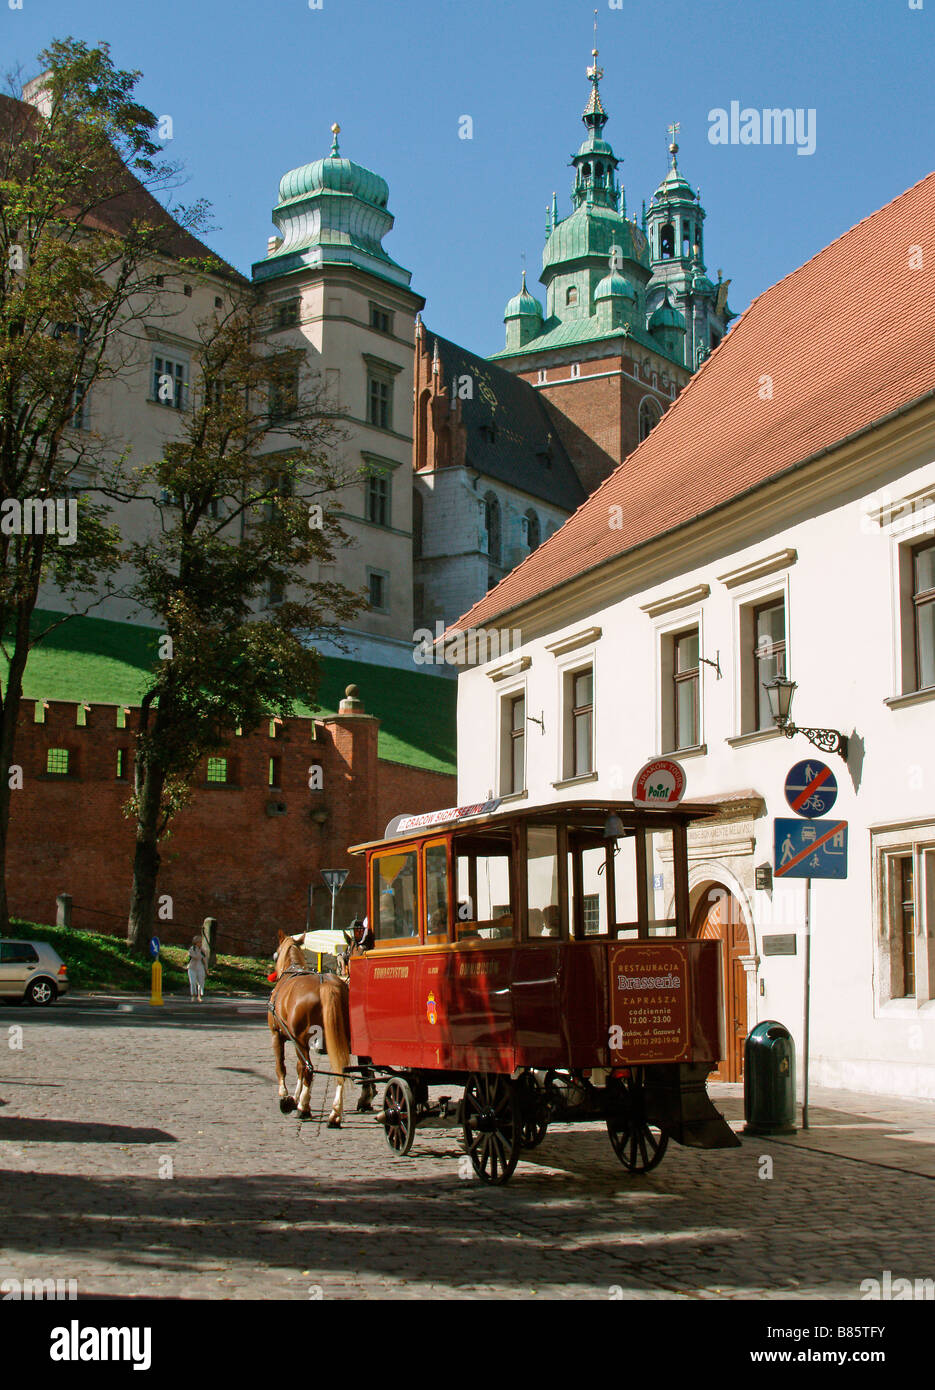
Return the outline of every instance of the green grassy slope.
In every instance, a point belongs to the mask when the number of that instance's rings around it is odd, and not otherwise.
[[[357,683],[366,712],[380,717],[379,757],[417,767],[448,773],[455,772],[456,682],[422,673],[376,666],[341,658],[325,657],[322,663],[322,678],[318,698],[321,706],[297,705],[297,714],[334,714],[348,684]],[[153,629],[98,618],[76,617],[65,623],[33,650],[25,673],[24,696],[31,699],[84,700],[92,703],[137,704],[146,688],[147,674],[155,661],[159,633]],[[36,614],[39,624],[55,615]]]

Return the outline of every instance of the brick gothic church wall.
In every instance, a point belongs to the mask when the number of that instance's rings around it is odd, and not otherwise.
[[[169,837],[162,841],[158,892],[171,898],[171,918],[157,921],[159,937],[172,945],[187,941],[206,916],[218,917],[221,952],[266,952],[272,949],[278,926],[295,933],[305,928],[308,884],[314,885],[313,926],[329,926],[331,897],[319,878],[321,868],[347,867],[350,875],[337,900],[336,924],[343,925],[364,909],[363,860],[347,854],[347,845],[379,837],[395,814],[439,809],[456,802],[456,777],[382,760],[377,756],[378,719],[356,712],[319,719],[294,717],[246,737],[236,738],[216,755],[228,759],[229,783],[207,784],[203,768],[190,804],[174,819]],[[132,879],[134,828],[122,812],[132,788],[132,757],[139,710],[126,714],[126,728],[117,728],[115,706],[90,706],[84,726],[77,726],[78,704],[49,701],[43,723],[34,722],[35,701],[23,700],[20,711],[16,754],[24,785],[11,793],[8,887],[12,914],[35,922],[53,922],[58,893],[72,895],[74,927],[124,934]],[[50,750],[67,750],[69,772],[64,775],[47,771]],[[320,767],[322,790],[309,790],[309,768]],[[123,778],[118,778],[118,751],[123,750]],[[274,786],[270,785],[270,761],[275,769]]]

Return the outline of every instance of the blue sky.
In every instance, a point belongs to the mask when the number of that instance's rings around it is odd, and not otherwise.
[[[4,71],[18,62],[32,76],[39,50],[55,36],[110,41],[117,65],[144,71],[138,95],[157,114],[174,118],[170,157],[184,162],[189,180],[179,199],[207,198],[213,206],[212,247],[244,271],[264,254],[278,182],[284,171],[328,153],[331,122],[340,121],[342,152],[387,178],[396,226],[384,242],[390,254],[413,272],[413,288],[426,297],[425,319],[435,330],[482,354],[503,346],[502,306],[518,286],[524,251],[534,291],[541,263],[546,205],[556,189],[562,216],[571,210],[569,156],[581,142],[595,0],[326,0],[314,11],[306,0],[158,0],[23,0],[21,11],[0,0],[0,47]],[[706,207],[706,261],[712,280],[720,267],[732,281],[730,301],[736,311],[843,231],[918,180],[933,168],[935,1],[871,0],[622,0],[618,10],[598,0],[602,94],[631,214],[666,172],[666,124],[680,120],[680,165]],[[815,109],[815,154],[801,156],[790,146],[710,144],[708,112],[736,101],[743,106]],[[473,119],[473,140],[458,139],[459,118]]]

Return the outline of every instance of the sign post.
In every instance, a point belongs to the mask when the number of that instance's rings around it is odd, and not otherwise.
[[[331,930],[334,930],[336,898],[348,875],[348,869],[322,870],[322,877],[331,892]]]
[[[159,959],[160,939],[155,936],[150,939],[149,947],[153,962],[151,969],[151,997],[150,1002],[151,1006],[162,1006],[164,1002],[162,995],[162,967]]]
[[[803,820],[776,817],[774,823],[774,877],[805,878],[804,919],[804,981],[802,1130],[808,1130],[809,1075],[811,883],[813,877],[842,880],[847,878],[847,821],[814,819],[831,810],[837,798],[837,781],[829,766],[817,760],[809,759],[795,764],[787,775],[784,788],[787,803]]]

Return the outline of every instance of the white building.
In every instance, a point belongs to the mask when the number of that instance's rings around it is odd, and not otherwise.
[[[463,617],[457,628],[520,628],[523,643],[505,659],[464,670],[459,679],[459,799],[464,804],[496,795],[537,805],[567,798],[629,798],[633,775],[648,756],[669,753],[684,765],[690,798],[717,803],[718,813],[689,832],[692,929],[723,939],[725,1049],[721,1077],[739,1078],[744,1034],[758,1021],[775,1017],[792,1029],[802,1067],[806,882],[774,876],[772,889],[757,889],[755,869],[774,862],[774,819],[799,819],[786,803],[784,781],[792,764],[813,757],[831,765],[840,789],[830,819],[848,822],[846,880],[811,882],[811,1073],[816,1084],[935,1098],[935,275],[935,173],[851,230],[755,301],[643,443],[565,525]],[[848,735],[848,758],[818,751],[801,731],[788,741],[772,722],[762,683],[779,673],[797,681],[792,720]],[[656,882],[658,919],[671,916],[671,884],[663,860]]]

